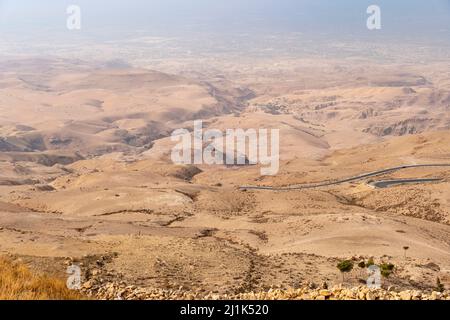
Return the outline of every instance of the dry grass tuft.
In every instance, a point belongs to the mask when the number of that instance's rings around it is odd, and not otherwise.
[[[70,290],[66,287],[66,283],[62,280],[56,278],[52,278],[44,275],[38,275],[31,272],[26,265],[11,261],[10,259],[0,257],[0,300],[78,300],[84,297],[77,292]]]

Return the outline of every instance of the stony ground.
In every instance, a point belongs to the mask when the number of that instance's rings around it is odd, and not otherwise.
[[[273,289],[263,292],[251,292],[233,295],[222,295],[210,293],[205,294],[193,292],[185,291],[181,288],[174,290],[144,289],[119,283],[109,283],[93,289],[91,284],[85,284],[81,292],[95,299],[110,300],[450,300],[450,290],[441,292],[433,291],[426,292],[418,290],[413,290],[397,291],[381,289],[370,289],[364,286],[349,288],[345,288],[341,286],[337,286],[330,289],[314,289],[306,288],[284,290],[278,289]]]

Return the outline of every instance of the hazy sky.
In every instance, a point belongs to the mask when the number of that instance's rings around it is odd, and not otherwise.
[[[403,51],[418,52],[426,47],[428,51],[422,53],[422,57],[431,57],[430,53],[443,52],[446,57],[450,54],[450,0],[0,0],[0,53],[7,56],[24,55],[47,55],[58,54],[89,58],[94,54],[104,57],[107,51],[113,58],[134,55],[136,59],[150,57],[201,54],[209,56],[213,53],[257,54],[287,53],[297,56],[301,54],[327,54],[371,56],[394,48],[397,56],[403,59]],[[368,6],[375,4],[381,7],[382,30],[369,31],[366,26]],[[67,15],[66,10],[69,5],[78,5],[81,9],[81,30],[69,32],[66,27]],[[163,38],[163,44],[157,45],[141,40],[146,37]],[[371,48],[376,44],[380,50],[376,51]],[[127,46],[133,40],[132,48]],[[104,48],[99,52],[98,45]]]
[[[143,29],[151,31],[160,30],[168,32],[192,31],[201,32],[265,32],[269,31],[358,33],[365,32],[366,8],[371,4],[378,4],[382,10],[383,33],[404,32],[416,33],[427,32],[439,32],[450,29],[450,0],[279,0],[69,0],[0,0],[0,27],[5,31],[19,29],[31,32],[44,28],[64,31],[66,16],[66,7],[70,4],[78,4],[82,10],[82,25],[86,32],[97,30],[118,29],[125,31]]]

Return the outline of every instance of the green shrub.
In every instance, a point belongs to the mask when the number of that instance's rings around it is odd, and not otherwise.
[[[381,273],[382,276],[387,278],[388,277],[390,276],[393,271],[394,271],[395,267],[392,263],[383,263],[379,265]]]
[[[344,282],[345,278],[344,275],[349,272],[352,271],[354,265],[352,261],[348,260],[344,260],[337,264],[337,267],[342,274],[343,280]]]
[[[350,272],[353,268],[354,265],[352,261],[348,260],[345,260],[338,263],[337,267],[340,271],[345,273],[346,272]]]

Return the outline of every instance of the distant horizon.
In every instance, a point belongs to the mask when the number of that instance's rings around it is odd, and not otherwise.
[[[226,3],[201,0],[188,1],[180,0],[153,0],[149,1],[137,0],[130,0],[125,3],[118,0],[97,0],[93,1],[83,0],[64,0],[56,2],[49,0],[36,1],[26,0],[0,0],[0,32],[24,32],[30,34],[42,30],[65,31],[66,9],[71,4],[80,6],[82,11],[82,33],[101,33],[104,38],[115,35],[109,33],[120,30],[125,33],[139,30],[173,35],[194,32],[225,34],[238,34],[244,32],[257,34],[269,32],[296,32],[321,34],[325,33],[335,36],[353,34],[371,35],[365,26],[367,17],[366,8],[373,4],[380,6],[382,11],[383,29],[378,32],[382,35],[435,35],[441,33],[450,34],[450,0],[432,0],[424,2],[419,0],[401,1],[342,0],[338,1],[324,0],[251,0],[245,1],[231,0]]]
[[[186,58],[192,55],[210,57],[217,53],[232,56],[290,55],[294,57],[302,57],[310,55],[324,55],[344,57],[373,57],[387,59],[394,57],[402,59],[404,50],[426,50],[418,55],[432,60],[435,53],[446,58],[450,53],[450,0],[412,1],[375,1],[381,10],[382,29],[369,31],[366,24],[368,17],[367,8],[375,2],[368,0],[343,0],[339,1],[323,0],[260,0],[216,2],[198,0],[191,2],[179,0],[130,0],[126,2],[115,0],[78,1],[66,0],[59,1],[43,0],[38,3],[28,0],[0,0],[0,51],[2,56],[53,56],[88,59],[101,50],[103,59],[121,59],[132,64],[143,57]],[[67,7],[74,4],[81,8],[81,30],[67,30]]]

